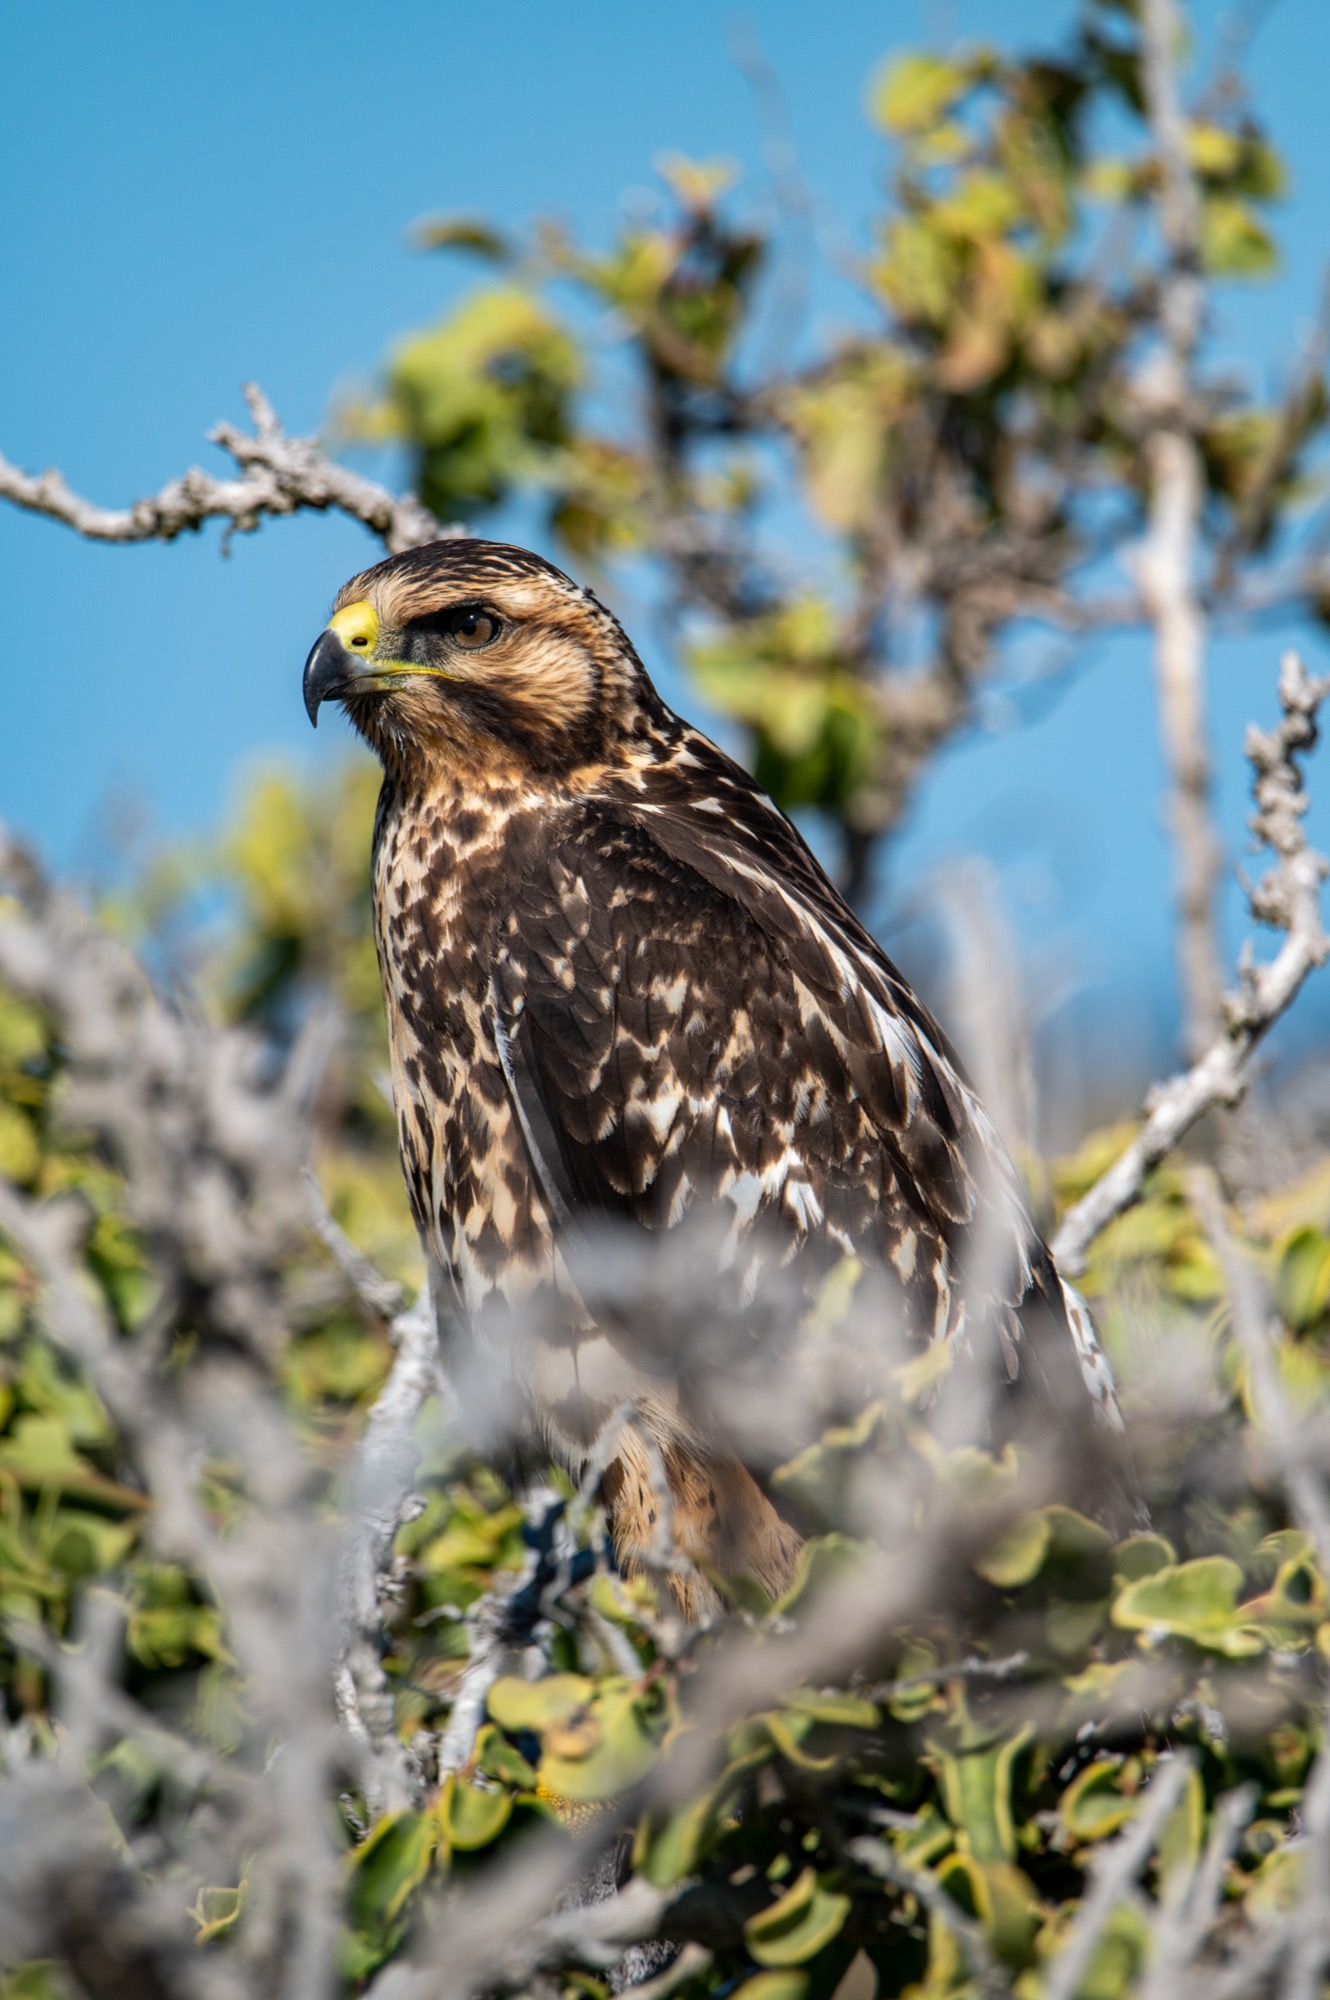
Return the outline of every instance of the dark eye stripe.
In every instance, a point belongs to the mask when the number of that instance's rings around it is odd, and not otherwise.
[[[492,643],[502,629],[502,620],[493,608],[481,602],[470,602],[444,608],[410,620],[406,629],[411,633],[446,639],[463,649],[478,650]]]

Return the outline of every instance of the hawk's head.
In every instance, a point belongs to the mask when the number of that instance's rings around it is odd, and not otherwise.
[[[304,700],[312,723],[323,700],[336,699],[384,762],[404,771],[440,764],[556,771],[598,760],[640,729],[659,701],[623,629],[595,597],[541,557],[508,545],[459,536],[397,554],[353,578],[339,591],[332,617],[308,657],[304,677]]]

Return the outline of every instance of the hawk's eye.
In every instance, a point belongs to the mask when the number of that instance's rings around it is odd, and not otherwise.
[[[483,605],[471,604],[453,608],[439,620],[440,628],[455,644],[464,649],[475,650],[488,646],[497,637],[502,624],[496,614]]]

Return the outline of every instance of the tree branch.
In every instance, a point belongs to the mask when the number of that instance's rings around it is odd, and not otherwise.
[[[1308,842],[1302,822],[1308,802],[1298,758],[1316,745],[1318,708],[1330,690],[1330,680],[1314,680],[1292,651],[1282,660],[1278,685],[1284,720],[1269,733],[1249,726],[1245,749],[1254,770],[1255,812],[1249,822],[1254,838],[1276,855],[1275,863],[1248,895],[1253,919],[1286,932],[1285,942],[1271,963],[1256,966],[1248,944],[1239,965],[1239,987],[1224,999],[1221,1028],[1198,1062],[1149,1093],[1146,1122],[1116,1162],[1066,1214],[1051,1246],[1056,1260],[1071,1275],[1083,1268],[1086,1251],[1099,1232],[1140,1197],[1148,1174],[1172,1151],[1197,1121],[1216,1106],[1236,1104],[1246,1089],[1249,1058],[1270,1027],[1289,1007],[1310,972],[1330,956],[1330,941],[1322,922],[1319,891],[1330,865]]]
[[[424,1403],[443,1390],[433,1292],[428,1282],[411,1308],[398,1314],[391,1328],[398,1355],[370,1413],[361,1442],[350,1504],[341,1582],[343,1644],[333,1683],[339,1716],[365,1756],[364,1790],[372,1816],[420,1803],[426,1786],[419,1765],[397,1735],[392,1688],[381,1662],[385,1640],[382,1602],[393,1564],[393,1544],[399,1528],[410,1515],[419,1450],[413,1429]],[[362,1260],[382,1292],[388,1284]]]
[[[1144,372],[1137,388],[1145,427],[1143,448],[1150,488],[1148,535],[1136,558],[1137,578],[1155,628],[1155,664],[1163,741],[1169,776],[1168,817],[1174,843],[1179,914],[1178,949],[1186,1054],[1194,1060],[1213,1037],[1220,1021],[1221,979],[1215,903],[1220,863],[1211,810],[1211,779],[1204,706],[1204,619],[1194,576],[1201,521],[1203,478],[1199,451],[1188,416],[1204,303],[1200,266],[1200,212],[1186,148],[1186,127],[1178,96],[1175,56],[1181,30],[1172,0],[1145,0],[1141,13],[1146,110],[1161,169],[1160,220],[1167,252],[1159,302],[1164,344]]]
[[[445,527],[412,494],[401,496],[326,457],[315,440],[287,435],[262,391],[252,384],[243,390],[255,427],[250,435],[225,422],[211,431],[209,440],[231,455],[241,476],[221,480],[195,467],[156,493],[120,510],[100,507],[75,493],[56,469],[30,476],[0,454],[0,499],[65,524],[87,539],[122,544],[172,540],[186,530],[198,530],[210,519],[224,519],[232,532],[253,532],[265,516],[286,516],[303,510],[340,511],[361,522],[393,553],[465,531],[456,525]]]

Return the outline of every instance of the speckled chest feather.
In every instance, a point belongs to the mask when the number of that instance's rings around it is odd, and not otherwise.
[[[386,783],[373,843],[376,937],[386,1002],[401,1159],[416,1226],[472,1312],[496,1288],[512,1297],[550,1271],[551,1222],[533,1174],[500,1062],[491,992],[493,969],[517,930],[511,891],[520,857],[539,837],[539,813],[512,788],[484,791],[448,787],[430,799]]]

